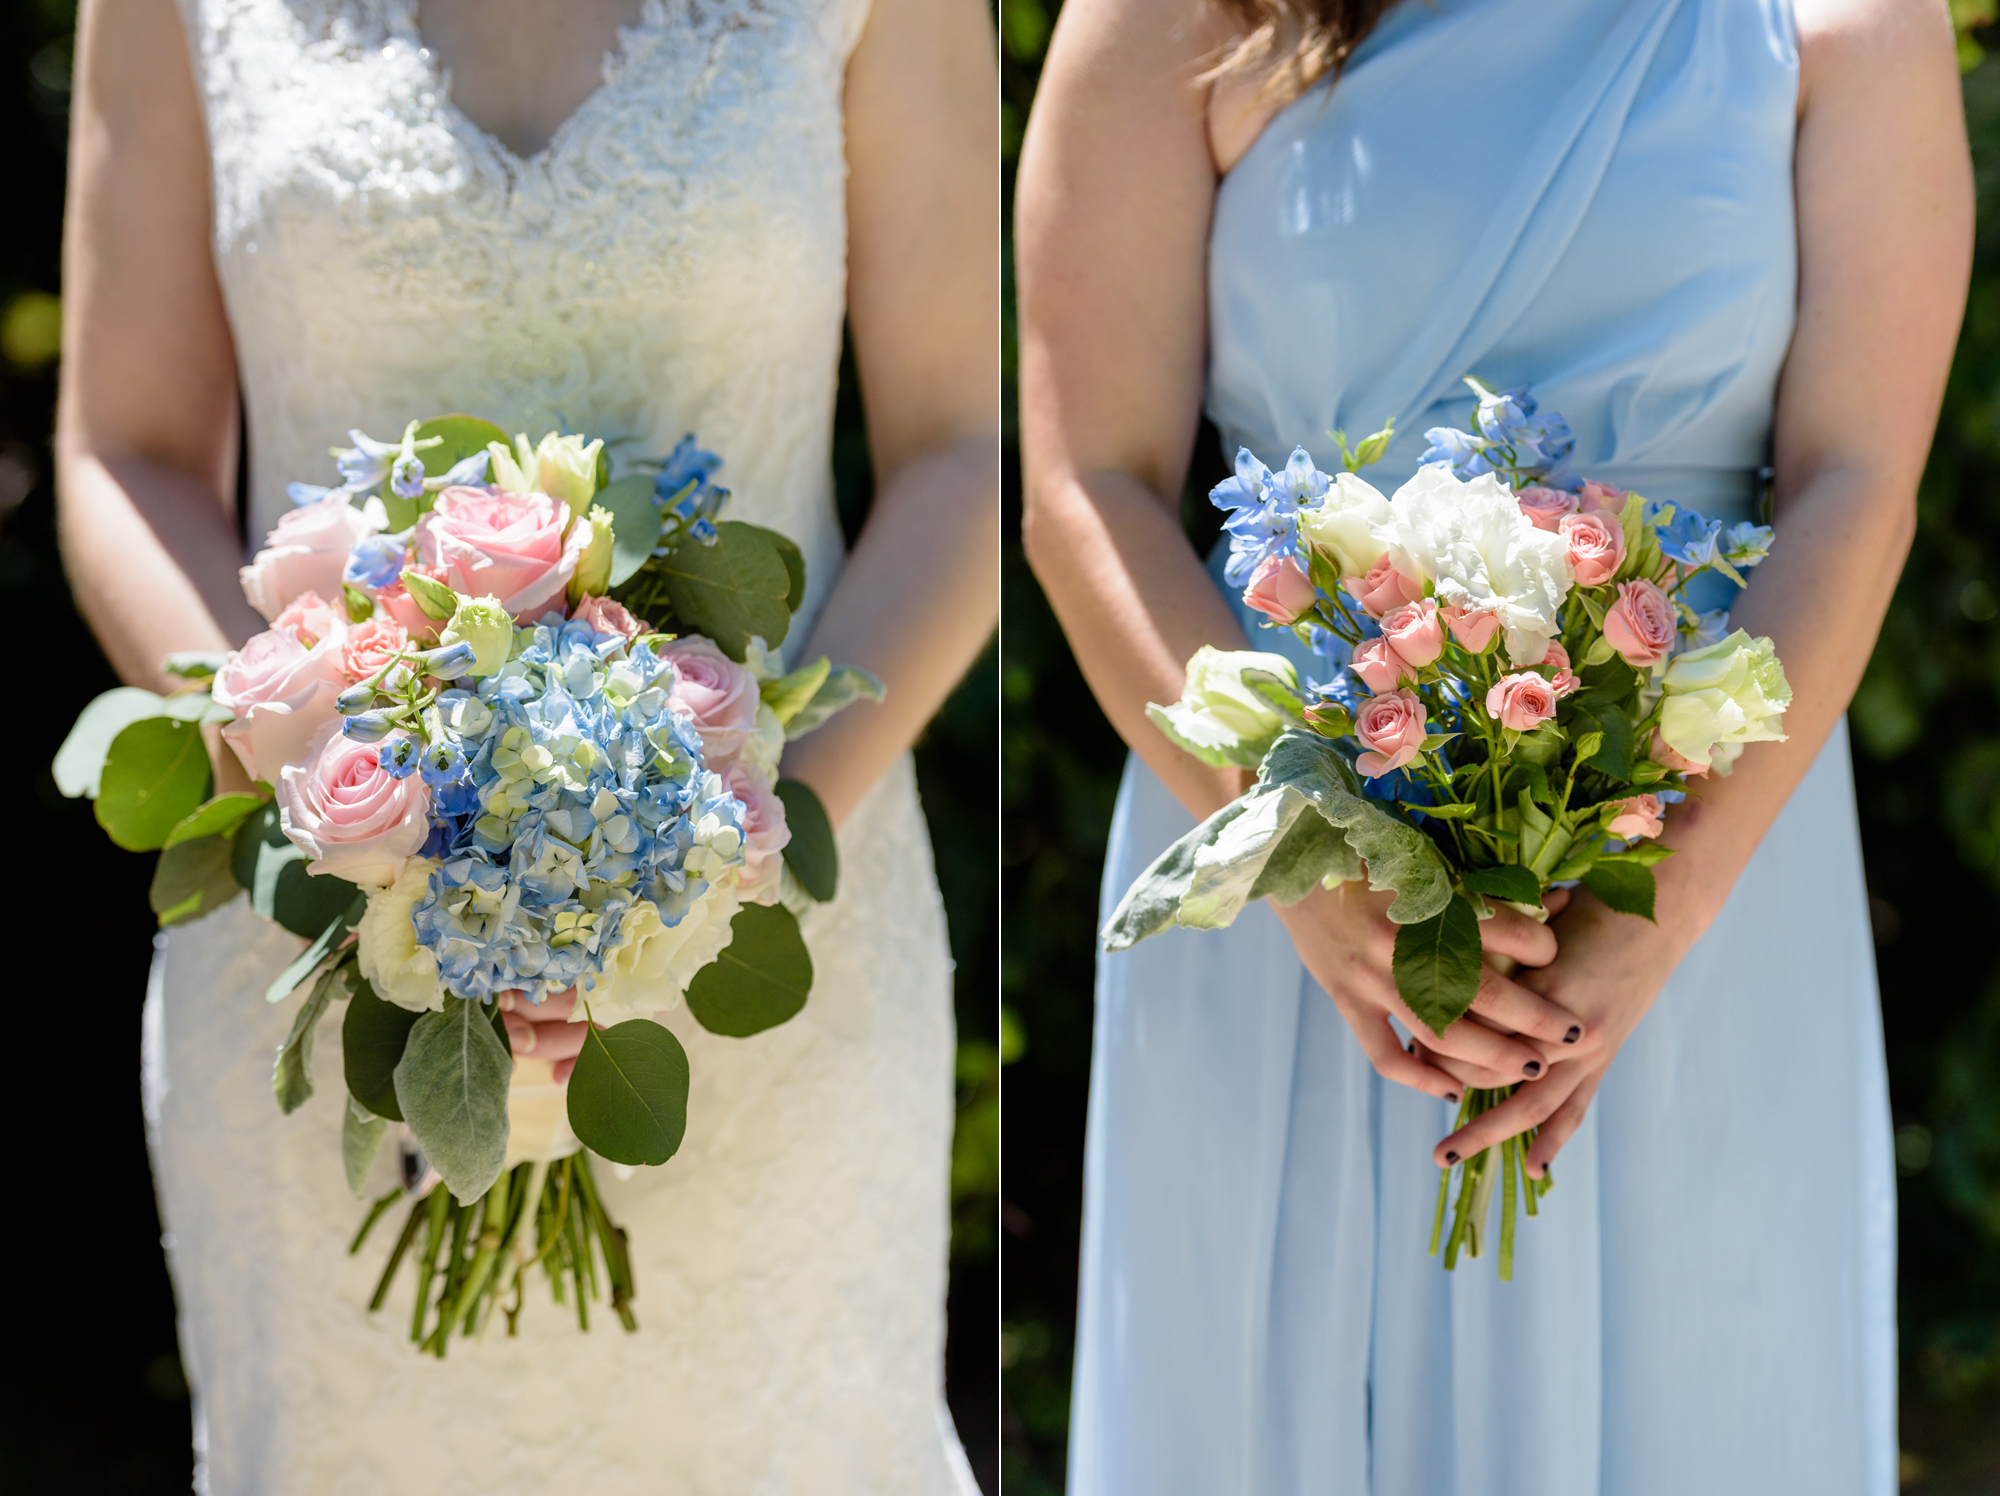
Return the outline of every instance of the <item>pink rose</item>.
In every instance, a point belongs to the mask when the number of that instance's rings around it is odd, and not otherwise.
[[[392,618],[378,617],[348,628],[341,654],[341,669],[351,683],[372,677],[410,646],[409,632]]]
[[[755,731],[760,696],[757,678],[748,668],[729,659],[711,640],[698,637],[673,640],[656,651],[675,667],[676,681],[669,693],[670,703],[691,715],[702,741],[706,766],[720,774],[736,761],[747,738]]]
[[[1616,802],[1615,812],[1606,824],[1606,830],[1612,836],[1630,842],[1659,836],[1663,830],[1663,806],[1656,795],[1648,793],[1632,797]]]
[[[240,650],[230,653],[213,681],[215,703],[233,711],[235,719],[220,730],[253,779],[275,785],[285,765],[303,760],[315,735],[337,716],[333,700],[347,682],[340,668],[344,631],[337,629],[308,649],[292,631],[273,628],[253,637]]]
[[[1541,531],[1556,532],[1561,519],[1576,513],[1580,502],[1578,496],[1565,491],[1532,484],[1520,490],[1516,497],[1521,512]]]
[[[1582,485],[1580,504],[1582,513],[1607,512],[1615,517],[1622,513],[1625,501],[1629,496],[1628,491],[1592,480],[1585,480]]]
[[[1677,618],[1672,602],[1658,586],[1642,578],[1620,583],[1617,599],[1607,611],[1604,624],[1605,639],[1634,668],[1648,668],[1669,654],[1676,639]]]
[[[1611,580],[1624,558],[1626,548],[1623,527],[1616,519],[1601,512],[1568,515],[1559,522],[1558,532],[1568,546],[1568,557],[1577,586],[1596,586]]]
[[[1499,630],[1500,620],[1497,613],[1490,611],[1475,611],[1459,607],[1451,607],[1443,610],[1441,615],[1445,621],[1454,640],[1463,648],[1474,653],[1482,653],[1490,646]]]
[[[1366,750],[1357,757],[1357,768],[1368,778],[1380,777],[1415,760],[1427,734],[1426,709],[1416,694],[1405,689],[1375,696],[1365,703],[1355,721],[1355,733]]]
[[[1403,604],[1420,600],[1424,595],[1422,582],[1413,580],[1396,571],[1390,558],[1384,554],[1364,577],[1344,579],[1342,585],[1365,611],[1377,619]]]
[[[427,646],[436,643],[446,619],[434,620],[424,613],[399,577],[395,582],[374,594],[378,605],[395,621],[402,626],[414,641]],[[448,582],[444,568],[424,564],[415,564],[405,568],[435,581]]]
[[[1415,675],[1407,663],[1399,656],[1386,638],[1375,638],[1356,646],[1353,652],[1351,666],[1372,694],[1394,691],[1403,680],[1414,681]]]
[[[1543,667],[1553,669],[1555,673],[1551,680],[1551,684],[1559,700],[1580,689],[1580,683],[1570,670],[1571,663],[1566,650],[1559,642],[1551,640],[1544,658],[1538,663]]]
[[[1444,647],[1444,627],[1435,601],[1425,599],[1395,608],[1380,618],[1382,632],[1401,661],[1416,670],[1433,664],[1442,654]]]
[[[1485,701],[1487,712],[1505,728],[1516,731],[1528,731],[1555,716],[1558,695],[1551,683],[1531,670],[1503,676],[1489,691]]]
[[[1688,759],[1669,746],[1656,728],[1652,738],[1649,754],[1651,760],[1670,770],[1691,776],[1703,776],[1709,772],[1710,765]]]
[[[564,502],[543,494],[516,494],[462,486],[443,489],[431,511],[418,521],[414,538],[418,560],[441,569],[444,580],[463,596],[493,596],[518,622],[533,623],[550,611],[564,612],[564,594],[590,532],[586,526],[570,526],[571,512]]]
[[[301,594],[286,605],[272,622],[273,629],[291,633],[308,650],[342,626],[345,621],[344,614],[339,614],[316,593],[310,591]]]
[[[421,849],[429,833],[429,791],[418,773],[396,780],[378,765],[379,745],[359,743],[345,736],[338,721],[325,724],[312,741],[308,762],[286,766],[275,787],[282,829],[290,840],[310,856],[307,873],[335,875],[365,888],[385,888],[400,876],[407,860]]]
[[[628,644],[653,631],[650,624],[636,618],[620,604],[608,598],[591,596],[583,599],[572,614],[573,619],[586,622],[599,634],[623,635]]]
[[[265,546],[239,574],[246,599],[265,618],[274,621],[289,602],[309,591],[323,598],[341,597],[342,575],[353,543],[376,532],[376,526],[348,502],[348,494],[337,491],[286,513],[267,536]]]
[[[731,766],[723,777],[733,795],[744,804],[745,861],[738,888],[745,902],[769,904],[777,902],[783,849],[791,839],[783,803],[776,794],[769,779],[760,770],[739,761]]]
[[[1319,594],[1305,572],[1292,557],[1269,556],[1258,565],[1243,596],[1245,603],[1280,624],[1290,625],[1312,610]]]

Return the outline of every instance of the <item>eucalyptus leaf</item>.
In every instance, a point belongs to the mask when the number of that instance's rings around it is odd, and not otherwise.
[[[813,979],[813,967],[795,917],[783,907],[746,904],[733,917],[731,942],[689,982],[685,996],[690,1012],[711,1032],[732,1037],[748,1037],[789,1020],[804,1007]]]
[[[267,1002],[275,1003],[287,996],[319,965],[359,922],[366,908],[366,896],[357,892],[353,895],[350,905],[331,921],[307,947],[272,981],[265,994]]]
[[[788,537],[778,532],[769,531],[780,558],[786,569],[788,581],[786,605],[790,612],[796,613],[803,604],[806,580],[806,564],[800,547]]]
[[[1512,864],[1501,865],[1466,872],[1461,881],[1466,889],[1517,903],[1538,904],[1543,900],[1540,880],[1527,868]]]
[[[149,890],[149,904],[163,927],[178,924],[203,916],[235,896],[241,888],[232,871],[232,845],[229,837],[218,835],[171,843],[161,852]]]
[[[604,1030],[588,1029],[567,1089],[568,1122],[577,1139],[604,1158],[627,1166],[656,1165],[666,1162],[679,1149],[685,1133],[690,1074],[686,1052],[675,1036],[661,1025],[645,1019],[631,1019]]]
[[[837,896],[839,864],[834,832],[820,799],[808,785],[796,780],[780,779],[774,788],[785,808],[789,838],[782,857],[804,890],[817,902],[830,902]]]
[[[343,1076],[351,1097],[371,1114],[399,1122],[404,1120],[397,1099],[393,1078],[419,1014],[383,1000],[375,994],[370,984],[356,972],[351,979],[352,992],[342,1027]]]
[[[249,792],[230,792],[214,796],[176,824],[165,841],[165,847],[171,848],[184,842],[210,837],[232,838],[242,823],[266,803],[262,796]]]
[[[508,1094],[513,1064],[511,1055],[494,1033],[485,1004],[447,995],[442,1011],[422,1014],[410,1031],[405,1050],[393,1073],[397,1103],[415,1140],[459,1203],[468,1205],[486,1193],[504,1166],[509,1131]]]
[[[653,549],[660,544],[661,514],[653,479],[646,475],[632,475],[609,484],[598,491],[592,502],[610,511],[613,521],[613,557],[609,580],[612,586],[620,585],[638,571],[651,557]]]
[[[134,687],[117,687],[91,700],[69,730],[52,763],[52,774],[59,791],[67,797],[97,797],[105,760],[114,739],[126,727],[135,722],[163,714],[164,699],[157,694]]]
[[[136,852],[161,848],[177,823],[197,809],[208,795],[213,773],[198,723],[159,715],[130,723],[114,736],[103,765],[95,806],[96,819],[117,845]]]
[[[325,972],[301,1006],[287,1037],[279,1049],[274,1069],[273,1088],[282,1112],[289,1115],[314,1094],[311,1076],[311,1061],[317,1025],[336,994],[342,987],[347,967],[336,965]]]
[[[1438,913],[1423,921],[1404,925],[1397,934],[1391,968],[1399,995],[1415,1014],[1435,1035],[1440,1035],[1469,1009],[1477,993],[1482,962],[1478,918],[1467,899],[1454,895]]]
[[[885,699],[886,688],[881,680],[868,671],[848,664],[831,668],[825,680],[786,725],[786,740],[799,738],[819,727],[840,711],[863,699],[879,703]]]
[[[1627,861],[1612,861],[1601,857],[1582,877],[1583,885],[1603,903],[1614,911],[1637,916],[1654,923],[1655,878],[1649,867]]]
[[[760,686],[761,703],[771,708],[781,725],[788,725],[813,698],[827,679],[831,669],[829,660],[824,656],[779,678],[764,681]]]
[[[677,545],[653,566],[663,580],[676,616],[689,628],[706,635],[733,660],[743,661],[750,637],[761,636],[772,649],[782,643],[790,625],[790,573],[773,532],[736,520],[717,525],[717,540],[712,546],[693,542]]]
[[[253,912],[306,939],[315,937],[354,900],[356,886],[333,875],[312,875],[306,872],[307,856],[283,834],[278,806],[267,801],[244,818],[235,835],[231,867],[238,882],[249,891]]]
[[[176,720],[193,722],[203,725],[216,725],[233,720],[234,712],[215,703],[208,689],[186,691],[162,699],[161,714]]]
[[[391,1125],[388,1119],[376,1116],[362,1107],[349,1096],[345,1107],[342,1132],[342,1153],[345,1176],[351,1192],[358,1198],[364,1198],[367,1179]]]
[[[218,651],[181,651],[168,654],[163,662],[163,668],[167,673],[182,679],[197,680],[211,680],[226,661],[227,653]]]

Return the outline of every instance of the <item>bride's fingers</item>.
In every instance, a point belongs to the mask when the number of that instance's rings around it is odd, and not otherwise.
[[[1509,956],[1527,966],[1544,966],[1554,959],[1557,952],[1557,942],[1553,933],[1544,925],[1503,904],[1493,902],[1494,916],[1480,922],[1481,944],[1486,951]]]
[[[1480,1017],[1512,1033],[1540,1041],[1548,1046],[1543,1055],[1551,1060],[1569,1058],[1563,1051],[1577,1044],[1584,1036],[1584,1026],[1575,1014],[1484,966],[1472,1008]]]
[[[1572,900],[1573,890],[1566,889],[1551,889],[1546,892],[1543,899],[1543,906],[1551,917],[1558,915],[1566,909]]]
[[[1585,1077],[1573,1066],[1558,1066],[1545,1080],[1519,1088],[1512,1096],[1440,1141],[1434,1149],[1433,1162],[1444,1168],[1546,1122],[1578,1088]]]
[[[1579,1127],[1598,1086],[1602,1072],[1593,1072],[1577,1086],[1571,1094],[1543,1124],[1523,1163],[1530,1178],[1542,1177],[1563,1146]]]
[[[509,1007],[504,993],[502,999],[502,1017],[508,1036],[512,1053],[517,1056],[535,1054],[537,1047],[536,1027],[524,1014],[523,1009]]]
[[[535,1024],[535,1043],[532,1052],[535,1058],[557,1062],[575,1057],[582,1049],[586,1025],[557,1020]]]

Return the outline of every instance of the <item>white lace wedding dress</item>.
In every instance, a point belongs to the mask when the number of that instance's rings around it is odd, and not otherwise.
[[[363,1310],[401,1211],[356,1258],[345,1251],[362,1211],[342,1179],[339,1014],[323,1027],[312,1070],[319,1094],[288,1119],[277,1112],[269,1072],[295,1005],[266,1006],[261,991],[299,943],[236,903],[165,938],[146,1000],[145,1109],[196,1417],[200,1488],[222,1496],[547,1493],[939,1493],[973,1490],[941,1399],[953,1030],[944,920],[909,762],[882,783],[842,833],[842,897],[805,921],[817,982],[801,1017],[749,1042],[718,1038],[674,1014],[694,1072],[686,1144],[675,1160],[622,1181],[600,1165],[609,1209],[633,1240],[640,1331],[628,1336],[603,1312],[587,1337],[535,1279],[516,1338],[456,1345],[442,1364],[409,1345],[410,1274],[378,1316]],[[734,516],[783,530],[805,548],[811,584],[797,643],[843,559],[831,494],[829,439],[844,303],[843,73],[867,0],[653,0],[606,63],[603,83],[533,159],[520,161],[456,110],[407,4],[182,0],[214,163],[214,247],[238,349],[250,424],[253,538],[283,511],[287,480],[330,481],[328,449],[351,426],[389,437],[409,418],[462,409],[536,436],[558,424],[624,439],[620,454],[661,455],[689,430],[725,456]]]

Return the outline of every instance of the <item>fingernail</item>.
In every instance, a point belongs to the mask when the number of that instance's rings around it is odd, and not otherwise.
[[[1444,1098],[1448,1103],[1457,1104],[1461,1099],[1459,1093],[1446,1093]]]
[[[1538,1077],[1542,1069],[1541,1062],[1532,1060],[1523,1065],[1523,1073],[1531,1079]]]
[[[1406,1053],[1413,1054],[1416,1046],[1416,1041],[1412,1038],[1406,1046]]]
[[[1456,1165],[1460,1160],[1460,1155],[1454,1151],[1447,1151],[1446,1158],[1448,1165]]]
[[[1580,1025],[1572,1025],[1567,1031],[1563,1039],[1564,1044],[1574,1044],[1580,1039],[1581,1031]]]

